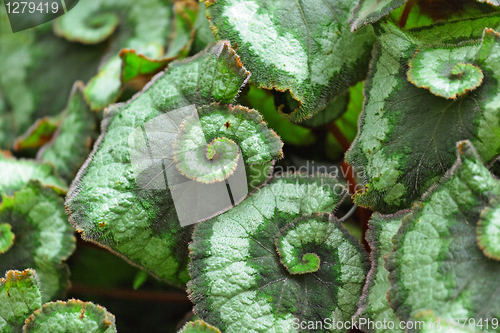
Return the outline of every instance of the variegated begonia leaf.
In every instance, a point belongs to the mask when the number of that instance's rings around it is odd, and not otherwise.
[[[392,239],[397,232],[401,225],[402,217],[409,213],[407,211],[403,211],[394,216],[383,216],[376,212],[369,221],[369,228],[367,232],[366,237],[370,245],[371,250],[370,254],[371,266],[359,305],[355,318],[359,324],[359,328],[366,332],[389,333],[404,333],[404,329],[400,329],[400,321],[391,307],[388,299],[387,294],[391,286],[389,279],[389,273],[385,266],[385,257],[392,252],[393,248]],[[375,326],[377,322],[382,323],[387,322],[384,326],[379,325]]]
[[[333,178],[319,175],[309,176],[302,174],[283,174],[277,176],[234,208],[210,220],[197,224],[189,250],[191,258],[190,271],[192,279],[188,285],[189,296],[195,305],[195,314],[226,332],[297,332],[312,327],[308,326],[317,320],[349,321],[356,309],[368,268],[367,258],[359,242],[332,215],[319,213],[330,213],[334,211],[347,191]]]
[[[51,117],[44,117],[40,119],[37,119],[35,123],[28,129],[26,133],[16,139],[14,143],[14,150],[20,150],[32,148],[39,148],[49,142],[56,131],[58,127],[61,122],[61,118],[59,114],[58,116]]]
[[[476,228],[478,243],[484,254],[490,258],[500,261],[500,198],[494,198],[489,204],[481,213],[481,217]]]
[[[4,176],[0,178],[0,194],[4,194],[12,196],[14,192],[23,188],[31,180],[38,180],[45,186],[53,188],[58,194],[65,194],[68,189],[67,185],[64,180],[63,180],[54,174],[54,167],[46,163],[38,163],[32,160],[22,159],[18,160],[11,157],[6,157],[0,154],[0,174]]]
[[[45,303],[41,309],[37,310],[27,319],[23,329],[24,333],[57,333],[61,332],[74,333],[112,333],[116,332],[115,317],[104,308],[102,306],[96,305],[90,302],[83,302],[79,300],[72,299],[65,302],[61,301]]]
[[[383,16],[387,15],[395,9],[403,6],[406,2],[406,0],[359,0],[350,19],[351,26],[352,32],[364,26],[377,21]]]
[[[375,56],[372,63],[372,72],[366,84],[364,109],[360,119],[360,131],[346,158],[363,177],[366,188],[355,196],[356,203],[384,213],[392,212],[408,207],[435,183],[454,163],[456,141],[470,139],[477,149],[480,156],[488,164],[500,154],[500,40],[497,33],[484,27],[500,27],[500,16],[490,16],[484,18],[445,23],[406,32],[390,24],[381,24],[378,30],[380,37],[375,49]],[[430,54],[430,58],[421,64],[418,70],[422,76],[431,75],[433,79],[426,79],[429,86],[434,86],[438,92],[419,87],[407,79],[411,74],[410,64],[421,51]],[[465,64],[475,67],[474,74],[479,68],[484,77],[478,87],[479,81],[463,82],[469,76],[453,74],[457,68]],[[446,97],[436,96],[439,92],[449,92]],[[437,42],[439,46],[428,45]],[[440,52],[447,55],[436,56]],[[455,86],[455,80],[461,81]],[[456,99],[447,99],[456,95]]]
[[[68,286],[69,271],[64,261],[71,255],[75,248],[74,228],[69,224],[64,208],[64,201],[53,189],[42,186],[39,182],[33,181],[20,190],[14,193],[13,198],[2,194],[2,202],[0,206],[0,223],[8,223],[11,227],[11,231],[15,236],[13,245],[5,252],[0,254],[0,273],[13,269],[21,270],[29,267],[37,270],[44,301],[56,298],[63,294]]]
[[[62,121],[52,140],[48,143],[38,152],[37,159],[42,162],[46,162],[54,165],[56,173],[67,181],[71,182],[79,168],[85,160],[89,153],[92,140],[95,135],[96,119],[85,99],[83,95],[84,84],[80,81],[75,83],[66,108],[62,115]]]
[[[500,181],[493,176],[483,164],[469,141],[462,141],[457,144],[458,148],[458,160],[450,171],[439,184],[423,197],[422,202],[416,203],[409,214],[399,216],[402,226],[393,239],[394,247],[393,252],[386,257],[386,267],[390,273],[389,278],[392,286],[389,292],[389,300],[399,318],[405,322],[418,320],[422,317],[426,321],[435,321],[441,318],[441,325],[448,328],[447,320],[459,317],[461,329],[465,318],[474,318],[476,326],[480,321],[485,325],[487,319],[490,327],[484,326],[480,332],[500,332],[498,324],[492,327],[492,320],[500,317],[500,290],[498,279],[500,272],[500,262],[486,257],[477,244],[476,229],[482,211],[492,200],[500,196]],[[465,329],[479,331],[478,327],[472,327],[473,323],[466,322]]]
[[[207,46],[211,44],[216,42],[215,38],[211,30],[210,25],[208,21],[205,9],[205,2],[201,1],[198,5],[198,14],[194,24],[195,33],[194,38],[191,49],[190,54],[195,54],[203,50]]]
[[[81,1],[76,9],[69,12],[54,21],[54,30],[56,34],[65,38],[70,41],[88,44],[95,44],[110,38],[117,29],[117,34],[113,38],[109,52],[109,58],[100,68],[98,74],[88,82],[84,92],[87,100],[93,110],[100,110],[117,100],[122,90],[121,75],[122,61],[118,54],[122,48],[134,49],[137,53],[152,59],[158,59],[162,57],[171,32],[171,18],[172,12],[170,3],[159,0],[143,0],[139,2],[134,0],[122,1],[105,0],[101,1]]]
[[[192,227],[181,227],[188,218],[191,223],[211,217],[230,208],[244,197],[249,189],[260,186],[270,174],[273,160],[281,156],[281,143],[274,133],[267,128],[258,112],[238,106],[224,105],[232,102],[249,75],[227,42],[219,42],[194,57],[170,64],[166,72],[158,74],[144,90],[128,103],[115,105],[106,110],[101,135],[88,159],[73,183],[66,202],[71,221],[85,238],[107,247],[153,274],[178,286],[183,286],[190,279],[187,270],[188,255],[187,242],[191,239]],[[218,162],[226,152],[226,139],[234,142],[228,144],[238,155],[238,167],[230,177],[211,184],[199,182],[194,179],[205,176],[189,173],[190,163],[185,163],[190,157],[201,158],[194,163],[202,163],[209,167],[208,158]],[[177,140],[178,135],[187,137],[191,143]]]
[[[51,24],[45,24],[38,27],[14,33],[2,33],[0,40],[0,83],[0,105],[0,131],[0,146],[4,149],[11,149],[16,138],[26,132],[35,121],[46,116],[54,116],[58,114],[64,109],[73,84],[77,80],[88,81],[97,70],[99,62],[106,48],[106,44],[88,46],[75,43],[70,43],[54,35],[50,28]],[[0,20],[7,19],[7,15],[1,15]]]
[[[340,117],[335,120],[334,124],[346,139],[349,142],[353,142],[358,131],[358,120],[362,110],[364,81],[363,81],[349,88],[349,99],[347,109]],[[330,159],[335,160],[342,159],[345,153],[345,146],[339,142],[339,141],[330,130],[327,134],[325,145],[326,154]]]
[[[308,127],[318,127],[322,126],[327,125],[339,118],[347,111],[349,100],[349,93],[347,92],[338,96],[327,104],[325,108],[310,118],[301,122],[300,121],[300,125]]]
[[[5,333],[20,333],[26,320],[34,311],[39,310],[42,306],[42,299],[39,287],[39,280],[35,271],[31,269],[27,269],[23,271],[10,270],[5,273],[5,278],[0,278],[0,332]]]
[[[289,116],[290,120],[297,121],[308,118],[325,107],[329,101],[346,90],[350,85],[364,79],[366,75],[374,37],[372,27],[366,27],[354,33],[351,32],[348,20],[355,3],[351,1],[328,0],[286,1],[254,0],[206,0],[206,10],[215,35],[217,39],[228,39],[234,45],[244,64],[252,73],[251,80],[261,87],[283,91],[289,90],[292,97],[300,103],[300,107],[293,111]]]
[[[185,324],[181,330],[180,329],[179,333],[221,333],[221,331],[215,327],[209,324],[202,320],[195,320],[197,321],[192,321]]]

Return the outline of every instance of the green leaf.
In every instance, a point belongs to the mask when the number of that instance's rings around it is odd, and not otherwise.
[[[384,16],[387,15],[397,8],[403,6],[406,2],[406,0],[359,0],[359,2],[355,8],[350,20],[352,32],[366,25],[373,23],[377,21]]]
[[[60,194],[64,194],[67,192],[68,188],[65,182],[54,174],[54,168],[50,165],[43,163],[38,163],[32,160],[28,160],[3,157],[0,153],[0,173],[4,175],[9,175],[9,177],[0,177],[0,194],[13,195],[14,192],[23,188],[31,180],[39,180],[44,186],[51,187]]]
[[[179,333],[220,333],[221,331],[215,327],[209,324],[202,320],[195,320],[197,321],[192,321],[185,324],[181,330],[180,329]]]
[[[481,216],[476,229],[477,237],[479,246],[487,257],[497,260],[500,260],[500,222],[499,215],[500,203],[499,198],[495,198],[489,204],[481,213]]]
[[[122,61],[118,54],[121,48],[134,49],[137,54],[141,54],[151,59],[161,59],[164,54],[165,44],[168,39],[170,31],[170,25],[171,9],[169,5],[160,0],[146,0],[139,2],[132,0],[118,2],[110,0],[102,1],[83,1],[78,4],[78,9],[70,11],[54,21],[54,30],[56,34],[65,38],[70,41],[91,44],[95,44],[107,39],[117,30],[108,53],[109,57],[99,70],[98,74],[89,81],[85,89],[85,96],[93,110],[100,110],[117,100],[122,90],[121,77]]]
[[[12,234],[11,228],[12,229],[11,225],[7,223],[3,223],[1,224],[0,225],[0,254],[4,253],[11,248],[14,243],[15,236],[13,232]]]
[[[5,272],[11,269],[23,269],[27,267],[31,267],[37,270],[44,301],[58,297],[64,293],[69,283],[68,279],[69,271],[63,261],[67,259],[75,249],[75,238],[73,234],[74,230],[68,222],[63,199],[51,188],[44,187],[37,181],[29,183],[22,189],[14,193],[14,197],[2,196],[3,201],[0,205],[0,222],[10,224],[15,237],[13,246],[4,253],[0,254],[0,272]]]
[[[302,105],[289,115],[290,120],[297,121],[308,118],[325,107],[331,99],[347,90],[349,86],[365,78],[374,36],[370,26],[351,34],[348,18],[354,6],[353,2],[343,2],[335,0],[309,0],[305,2],[287,1],[242,0],[207,0],[207,13],[215,35],[218,40],[227,39],[235,46],[244,64],[252,73],[251,80],[262,88],[289,91],[293,98]]]
[[[195,313],[205,320],[215,325],[225,332],[295,332],[297,323],[329,318],[334,320],[349,321],[356,309],[368,268],[367,258],[360,244],[334,217],[315,214],[333,212],[347,192],[334,178],[326,176],[308,176],[304,174],[284,174],[274,178],[236,207],[210,220],[200,223],[196,226],[190,247],[192,262],[190,266],[191,282],[187,285],[191,300],[195,303]],[[321,261],[318,268],[318,257]]]
[[[385,257],[392,252],[393,248],[392,239],[400,227],[402,218],[408,213],[407,210],[392,216],[383,216],[377,213],[372,216],[369,222],[369,228],[367,232],[366,237],[370,245],[371,251],[370,256],[371,262],[371,266],[359,305],[359,308],[355,318],[359,324],[359,328],[367,332],[373,332],[402,333],[405,331],[399,328],[400,320],[390,305],[387,294],[391,286],[389,279],[389,272],[385,267]],[[369,322],[374,323],[393,322],[394,328],[389,328],[387,324],[380,328]]]
[[[50,141],[57,129],[61,121],[59,115],[54,117],[44,117],[40,119],[37,119],[35,123],[28,129],[26,133],[16,139],[14,143],[14,150],[18,151],[20,150],[32,148],[39,148],[46,144],[46,143]]]
[[[500,51],[500,38],[484,26],[500,26],[500,16],[492,16],[473,20],[468,20],[439,24],[429,27],[405,32],[390,24],[381,25],[379,29],[380,35],[372,65],[372,72],[367,82],[365,93],[365,103],[360,122],[360,132],[345,158],[363,178],[366,188],[355,196],[356,203],[384,213],[394,212],[403,208],[407,208],[436,182],[454,163],[456,141],[470,139],[486,163],[493,161],[500,153],[500,99],[500,60],[497,56]],[[450,72],[459,63],[468,63],[481,70],[484,77],[481,84],[476,88],[478,81],[462,82],[456,87],[438,78],[435,70],[445,69]],[[434,93],[424,88],[419,88],[409,81],[407,76],[413,76],[409,65],[421,55],[418,49],[434,58],[421,63],[418,72],[430,71],[435,78],[427,78],[428,85],[442,90]],[[446,45],[429,48],[431,42]],[[435,93],[447,93],[446,99]],[[455,99],[447,99],[456,95],[463,94]],[[441,51],[443,55],[436,56]]]
[[[43,305],[42,309],[35,311],[27,321],[23,329],[25,333],[57,333],[61,332],[82,333],[109,333],[116,332],[115,317],[104,308],[89,302],[83,302],[79,300],[72,299],[65,302],[60,301],[54,302],[50,302]]]
[[[469,141],[462,141],[457,144],[458,148],[458,160],[451,170],[438,186],[426,195],[420,203],[415,204],[411,212],[402,219],[403,224],[393,239],[394,250],[387,258],[386,266],[390,273],[391,288],[389,292],[389,300],[401,320],[414,320],[426,314],[434,320],[441,318],[475,318],[476,321],[497,318],[500,313],[500,296],[497,277],[500,272],[500,263],[485,256],[478,246],[476,236],[476,227],[480,217],[481,210],[494,198],[500,196],[500,181],[495,178],[483,164]],[[489,326],[488,332],[500,332],[500,328]]]
[[[0,331],[3,333],[20,333],[24,324],[26,319],[35,311],[42,307],[42,301],[39,286],[39,282],[38,277],[35,271],[31,269],[21,271],[10,270],[6,272],[5,277],[0,279]]]
[[[72,181],[76,173],[90,152],[90,147],[95,130],[95,126],[96,120],[87,103],[84,98],[83,93],[84,86],[82,82],[76,82],[74,86],[66,108],[62,116],[62,121],[57,132],[50,142],[43,147],[37,155],[37,159],[42,162],[47,162],[54,165],[56,173],[69,182]]]
[[[46,116],[54,116],[58,114],[64,109],[73,84],[77,80],[88,81],[97,70],[100,60],[107,46],[105,43],[91,46],[68,42],[53,35],[49,24],[15,33],[2,33],[0,40],[0,73],[0,101],[5,106],[0,106],[0,146],[4,149],[11,149],[16,138],[26,132],[35,121]]]
[[[166,72],[158,75],[144,90],[128,103],[109,108],[102,126],[103,132],[92,153],[72,185],[66,202],[71,221],[86,238],[110,248],[151,273],[176,285],[183,286],[189,279],[187,268],[187,243],[191,238],[192,226],[181,228],[178,217],[178,207],[174,206],[173,193],[178,193],[165,185],[164,171],[175,175],[176,167],[165,168],[173,164],[172,157],[168,152],[172,147],[173,139],[164,125],[171,126],[170,115],[175,118],[181,111],[193,112],[198,107],[216,102],[231,103],[250,74],[241,65],[237,56],[227,43],[220,42],[206,49],[203,53],[184,61],[171,63]],[[251,165],[260,176],[255,185],[261,184],[269,174],[269,166],[266,174],[262,169],[273,161],[262,164]],[[216,123],[216,128],[229,133],[236,131],[237,126],[226,127],[226,123],[238,120],[227,117]],[[186,210],[197,208],[195,197],[178,201],[187,205]],[[155,160],[148,158],[150,149],[156,151],[159,158]],[[187,184],[198,186],[198,182],[187,179]],[[133,165],[131,159],[140,156],[137,164]],[[154,173],[143,182],[141,176],[148,176],[148,172]],[[244,140],[244,136],[234,141],[241,144]],[[225,182],[218,182],[227,192]],[[219,106],[230,113],[232,108]],[[206,201],[208,196],[202,196],[200,202]],[[164,168],[161,161],[168,157]],[[186,116],[177,119],[179,125]],[[252,148],[250,139],[245,144]],[[249,112],[256,118],[256,112]],[[150,183],[151,178],[159,180]],[[144,141],[144,133],[149,140]],[[181,174],[179,179],[186,180]]]
[[[161,59],[157,60],[151,59],[141,54],[137,54],[135,50],[131,49],[123,49],[120,53],[120,57],[122,60],[122,70],[121,79],[123,83],[126,83],[137,77],[142,76],[148,75],[155,74],[164,69],[173,59],[171,58]]]

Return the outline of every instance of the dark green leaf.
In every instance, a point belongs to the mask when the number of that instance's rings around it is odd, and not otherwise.
[[[308,118],[325,107],[330,100],[345,91],[350,85],[366,78],[367,67],[374,38],[372,27],[366,27],[352,34],[348,20],[354,6],[353,2],[344,2],[336,0],[280,1],[254,0],[207,0],[207,13],[217,39],[228,39],[234,45],[244,64],[252,73],[251,80],[261,87],[283,91],[289,91],[293,98],[301,103],[300,107],[289,115],[291,120],[296,121]]]
[[[313,214],[332,212],[346,194],[345,189],[334,178],[319,176],[308,176],[304,174],[285,174],[276,177],[237,206],[225,213],[197,225],[190,248],[192,261],[190,272],[193,279],[188,286],[191,299],[195,304],[195,312],[203,319],[219,327],[225,332],[266,332],[275,331],[286,332],[297,331],[297,323],[314,321],[327,318],[331,320],[348,321],[355,312],[368,267],[367,259],[359,242],[331,215]],[[314,265],[301,263],[301,258]]]
[[[197,211],[204,203],[220,199],[211,192],[206,195],[190,192],[193,196],[174,202],[173,195],[177,193],[163,173],[177,178],[196,189],[202,184],[179,175],[171,156],[176,129],[171,134],[172,120],[181,123],[187,116],[178,116],[180,111],[189,111],[189,118],[195,116],[196,107],[210,111],[199,116],[208,144],[220,133],[226,135],[239,145],[243,154],[243,161],[249,165],[249,175],[259,176],[249,180],[250,186],[258,186],[268,177],[272,160],[261,163],[267,158],[280,155],[279,151],[271,151],[254,154],[262,137],[274,135],[269,131],[263,131],[264,124],[257,112],[237,107],[231,107],[215,104],[207,106],[213,102],[231,103],[250,74],[241,65],[237,56],[227,43],[219,42],[195,57],[171,64],[166,72],[158,75],[141,93],[128,103],[114,106],[107,111],[103,126],[103,133],[72,187],[67,198],[67,208],[73,223],[84,237],[108,247],[157,276],[181,287],[190,279],[187,272],[187,243],[191,237],[192,227],[181,228],[178,217],[181,209]],[[244,126],[239,128],[238,124],[248,124],[252,122],[242,122],[240,115],[254,120],[260,130]],[[159,154],[157,160],[149,157],[149,151]],[[249,159],[260,156],[255,165]],[[222,185],[227,192],[225,182],[217,182]],[[181,202],[181,208],[173,205]]]

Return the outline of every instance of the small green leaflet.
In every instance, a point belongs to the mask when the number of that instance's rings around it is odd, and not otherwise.
[[[65,181],[54,175],[54,167],[46,163],[38,163],[32,160],[17,159],[5,157],[0,154],[0,173],[4,175],[10,175],[7,177],[0,177],[0,194],[5,194],[11,196],[14,192],[23,188],[31,180],[38,180],[45,186],[50,187],[60,194],[64,194],[67,192],[68,188]]]
[[[454,163],[456,141],[470,139],[485,162],[489,163],[500,154],[500,57],[500,40],[494,31],[484,27],[499,27],[500,15],[476,19],[443,23],[415,30],[403,31],[391,24],[380,24],[377,30],[380,36],[375,49],[371,75],[366,83],[364,109],[360,119],[360,131],[346,157],[347,162],[354,166],[366,186],[364,190],[356,194],[355,201],[359,204],[383,213],[395,212],[400,209],[410,207],[413,201],[421,197]],[[465,65],[465,71],[472,71],[472,79],[464,83],[457,77],[458,87],[447,81],[438,72],[443,69],[453,76],[451,72]],[[407,79],[418,73],[422,74],[417,85],[426,88],[419,88]],[[478,67],[483,75],[482,84],[476,75]],[[429,59],[422,61],[419,57],[425,54],[429,55]],[[433,78],[423,75],[427,70]],[[415,72],[408,67],[413,63]],[[437,87],[441,79],[444,85]],[[431,46],[431,42],[441,46]],[[446,98],[435,95],[442,94]]]
[[[26,321],[23,331],[25,333],[52,333],[56,332],[87,333],[116,333],[115,317],[104,308],[89,302],[83,302],[79,300],[72,299],[65,302],[60,301],[54,302],[50,302],[43,305],[42,309],[35,311]]]
[[[371,251],[370,256],[371,262],[371,266],[359,305],[358,311],[355,317],[359,324],[359,328],[369,332],[404,333],[404,330],[399,329],[399,319],[390,305],[387,294],[391,286],[389,279],[389,273],[385,267],[385,257],[393,250],[392,238],[397,232],[401,225],[402,217],[408,213],[406,210],[394,216],[383,216],[376,212],[369,221],[369,227],[366,237],[370,245]],[[387,324],[378,329],[374,324],[368,324],[370,321],[374,323],[379,322],[392,322],[395,326],[391,329]]]
[[[202,320],[197,320],[195,321],[186,323],[183,327],[178,333],[221,333],[221,331],[215,327],[209,324]]]
[[[389,292],[389,299],[398,317],[405,321],[425,318],[429,321],[435,321],[441,318],[442,324],[447,327],[446,321],[455,318],[474,318],[476,322],[489,319],[490,325],[485,331],[490,332],[500,332],[500,327],[491,326],[491,320],[500,316],[500,290],[497,277],[500,273],[500,262],[486,257],[477,244],[476,227],[483,209],[491,200],[500,196],[500,181],[495,178],[483,164],[469,141],[462,141],[457,144],[458,148],[458,160],[451,170],[435,188],[425,195],[421,203],[416,203],[410,213],[396,218],[403,223],[393,240],[394,250],[386,259],[386,266],[392,286]],[[466,324],[466,330],[479,330]]]
[[[35,270],[28,269],[21,272],[12,270],[7,271],[4,278],[0,278],[0,332],[5,333],[18,333],[22,332],[22,328],[26,320],[35,310],[39,310],[42,306],[42,300],[39,288],[39,280]]]
[[[234,208],[212,219],[197,225],[190,245],[191,257],[190,272],[192,279],[188,285],[191,300],[195,303],[195,313],[206,321],[215,325],[225,332],[297,332],[302,321],[306,326],[319,318],[343,321],[349,321],[355,311],[368,268],[367,258],[360,244],[331,214],[320,214],[334,211],[347,192],[335,179],[327,176],[308,176],[304,174],[283,174],[277,176]],[[307,263],[301,262],[302,257]]]
[[[266,128],[259,113],[238,106],[232,107],[223,104],[232,103],[250,74],[241,64],[238,57],[226,42],[219,42],[195,57],[171,63],[166,72],[158,74],[144,90],[128,103],[115,105],[107,109],[100,136],[91,155],[86,162],[73,183],[66,202],[71,221],[84,237],[107,247],[153,274],[178,286],[184,286],[189,279],[187,268],[188,257],[187,242],[191,239],[192,226],[182,228],[178,216],[182,212],[192,210],[202,203],[220,199],[209,193],[196,190],[180,200],[186,207],[174,206],[174,197],[183,184],[206,188],[201,183],[182,176],[179,172],[171,151],[179,128],[188,116],[177,116],[186,111],[190,117],[198,116],[203,129],[198,138],[206,137],[206,145],[218,137],[218,133],[238,144],[244,161],[255,177],[247,180],[250,185],[257,187],[268,178],[273,158],[281,156],[281,144],[274,133]],[[252,142],[264,142],[263,138],[274,142],[267,152],[259,143],[252,146]],[[225,182],[217,182],[217,186],[222,185],[227,194]],[[169,183],[173,174],[176,183]]]
[[[74,86],[66,108],[62,115],[62,121],[55,135],[50,142],[42,147],[37,156],[37,160],[41,162],[46,162],[54,165],[56,173],[67,181],[71,182],[79,168],[89,154],[92,138],[95,134],[96,120],[87,103],[84,98],[83,93],[84,86],[82,82],[77,81]]]
[[[373,23],[379,20],[383,16],[387,15],[395,9],[400,7],[406,3],[406,0],[359,0],[359,2],[355,8],[350,21],[352,32],[368,24]]]
[[[118,2],[109,0],[101,1],[83,1],[78,4],[78,9],[70,11],[54,21],[54,30],[56,34],[70,41],[88,44],[96,44],[110,38],[116,28],[120,26],[111,44],[109,53],[110,57],[100,68],[98,73],[88,82],[84,92],[87,100],[93,110],[100,110],[117,100],[121,93],[122,89],[121,77],[122,61],[118,54],[122,48],[134,49],[138,53],[153,59],[160,59],[164,54],[165,45],[170,34],[172,9],[168,4],[158,0],[144,0],[140,2],[132,0]]]
[[[229,39],[236,49],[244,64],[252,73],[251,81],[263,88],[289,92],[301,105],[288,116],[293,122],[308,118],[325,107],[328,102],[336,96],[343,93],[349,86],[365,78],[372,45],[375,39],[372,28],[366,27],[352,34],[348,20],[354,5],[352,1],[327,0],[287,1],[252,0],[212,0],[206,2],[206,10],[215,35],[218,40]]]
[[[2,202],[0,206],[0,224],[7,223],[11,226],[11,231],[15,236],[13,245],[4,253],[0,254],[0,272],[5,272],[11,269],[23,269],[31,267],[37,270],[44,301],[50,300],[63,294],[68,286],[68,280],[69,272],[67,267],[63,262],[71,255],[75,248],[74,230],[69,223],[64,208],[64,201],[53,189],[42,186],[39,181],[32,181],[19,191],[15,192],[13,198],[2,194]]]

